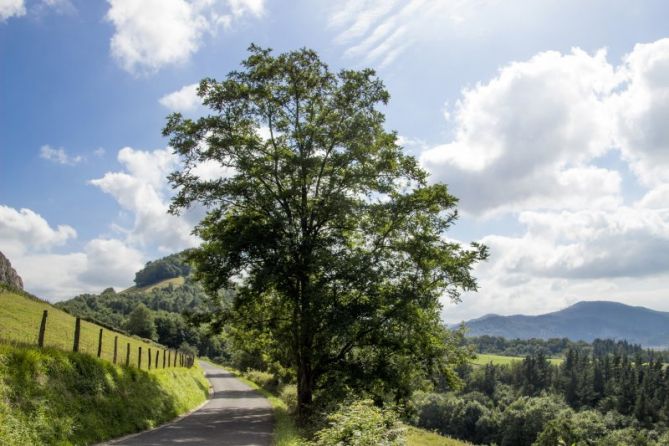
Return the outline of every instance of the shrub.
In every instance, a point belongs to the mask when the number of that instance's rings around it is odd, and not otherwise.
[[[547,423],[557,417],[559,413],[567,408],[564,401],[554,396],[543,396],[541,397],[522,397],[517,400],[508,406],[501,415],[500,421],[503,431],[502,430],[501,446],[530,446],[536,440],[539,433],[543,431]]]
[[[297,408],[297,386],[293,384],[289,385],[284,385],[279,392],[279,396],[282,401],[286,404],[287,408],[290,413],[294,413]]]
[[[261,387],[271,392],[276,392],[279,383],[277,378],[271,373],[257,370],[253,369],[250,369],[243,373],[243,376],[247,379],[257,384]]]
[[[395,411],[374,407],[372,400],[360,400],[347,405],[343,405],[334,413],[328,416],[329,426],[315,433],[315,440],[311,445],[316,446],[405,446],[405,431],[399,423]]]

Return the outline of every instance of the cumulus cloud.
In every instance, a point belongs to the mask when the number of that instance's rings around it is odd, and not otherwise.
[[[17,209],[0,204],[0,250],[8,257],[19,274],[23,279],[26,289],[41,297],[51,300],[60,300],[84,292],[98,292],[104,288],[111,286],[124,289],[132,283],[133,275],[144,263],[144,254],[121,240],[96,238],[86,243],[81,251],[75,251],[63,254],[54,251],[68,249],[68,243],[78,237],[75,229],[68,225],[59,225],[54,227],[48,223],[46,219],[31,209]]]
[[[118,161],[124,166],[124,171],[106,173],[102,178],[91,180],[91,184],[114,197],[120,206],[134,215],[134,226],[126,231],[129,242],[145,247],[156,246],[161,251],[172,252],[196,245],[198,240],[191,234],[193,224],[185,217],[179,217],[168,214],[170,190],[165,177],[177,168],[179,161],[169,148],[151,151],[136,150],[130,147],[125,147],[118,152]]]
[[[111,40],[111,54],[124,69],[132,73],[152,73],[165,66],[185,63],[200,47],[205,35],[214,33],[221,27],[229,27],[233,21],[247,15],[258,17],[264,13],[264,0],[229,0],[225,2],[212,0],[146,0],[139,2],[132,0],[108,0],[110,8],[105,18],[115,26],[115,32]]]
[[[10,255],[20,255],[28,250],[41,251],[46,251],[56,246],[63,246],[68,240],[76,238],[77,232],[69,225],[58,225],[55,229],[40,215],[29,209],[23,209],[17,210],[8,206],[0,205],[0,247]]]
[[[159,103],[171,111],[184,113],[196,110],[201,104],[201,99],[197,94],[198,84],[191,84],[185,86],[178,90],[164,96],[159,99]]]
[[[75,165],[79,163],[83,160],[83,157],[78,155],[76,156],[69,156],[63,147],[56,149],[48,145],[43,145],[40,149],[40,157],[59,164],[66,165]]]
[[[647,44],[638,44],[626,58],[620,72],[623,83],[618,93],[612,96],[611,105],[616,115],[618,142],[626,158],[641,181],[647,185],[655,185],[669,181],[669,106],[669,37]]]
[[[482,290],[475,296],[466,295],[462,306],[447,306],[445,317],[451,321],[482,315],[481,308],[499,313],[537,313],[558,309],[579,300],[607,299],[660,307],[669,269],[669,134],[666,124],[669,114],[669,38],[635,46],[617,65],[609,62],[604,51],[589,54],[576,48],[567,54],[543,51],[526,61],[511,63],[501,68],[495,77],[465,90],[448,117],[454,131],[452,141],[422,150],[421,161],[436,180],[447,182],[469,218],[478,218],[480,225],[496,216],[515,219],[520,227],[515,234],[491,229],[481,240],[491,248],[491,259],[476,268]],[[646,191],[635,203],[624,197],[623,176],[604,158],[625,161]]]
[[[0,22],[4,21],[12,17],[18,17],[22,16],[26,14],[26,10],[25,5],[23,0],[0,0]]]
[[[432,173],[434,178],[451,184],[465,211],[478,214],[509,210],[521,210],[529,206],[556,208],[577,208],[585,203],[607,205],[615,204],[621,182],[617,172],[588,166],[588,162],[609,150],[612,145],[611,117],[603,97],[615,85],[614,69],[607,63],[604,51],[591,55],[576,49],[565,55],[552,51],[540,53],[525,62],[516,62],[502,68],[497,76],[488,82],[463,91],[463,97],[457,103],[451,119],[455,122],[455,138],[451,142],[433,147],[422,154],[421,161]]]

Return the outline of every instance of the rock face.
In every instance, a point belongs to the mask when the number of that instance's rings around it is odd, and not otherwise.
[[[15,288],[23,289],[23,283],[21,278],[13,268],[9,260],[0,252],[0,283],[4,283],[9,285]]]

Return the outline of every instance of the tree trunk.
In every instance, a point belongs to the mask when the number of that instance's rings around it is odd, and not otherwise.
[[[314,380],[311,362],[310,360],[302,360],[298,366],[298,380],[297,387],[298,393],[297,397],[298,401],[298,417],[301,422],[305,421],[308,415],[313,399],[313,386]]]

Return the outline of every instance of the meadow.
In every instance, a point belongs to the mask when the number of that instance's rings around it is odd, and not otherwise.
[[[476,358],[471,363],[478,366],[484,366],[492,362],[494,366],[495,365],[509,365],[514,362],[521,361],[525,358],[521,357],[497,355],[493,354],[477,354]],[[549,362],[553,365],[560,365],[564,359],[560,358],[547,358]]]
[[[25,345],[37,345],[40,324],[44,310],[48,310],[48,315],[44,342],[45,346],[68,351],[73,350],[75,317],[57,308],[28,294],[5,288],[0,288],[0,342]],[[131,336],[105,328],[97,324],[82,320],[81,327],[79,351],[96,356],[100,329],[103,329],[101,358],[113,362],[115,337],[118,337],[117,364],[125,364],[128,345],[130,352],[129,365],[139,366],[139,347],[142,348],[141,368],[148,368],[149,348],[154,365],[156,352],[160,350],[158,363],[161,368],[163,361],[164,347],[149,340]],[[174,351],[168,357],[174,360]]]

